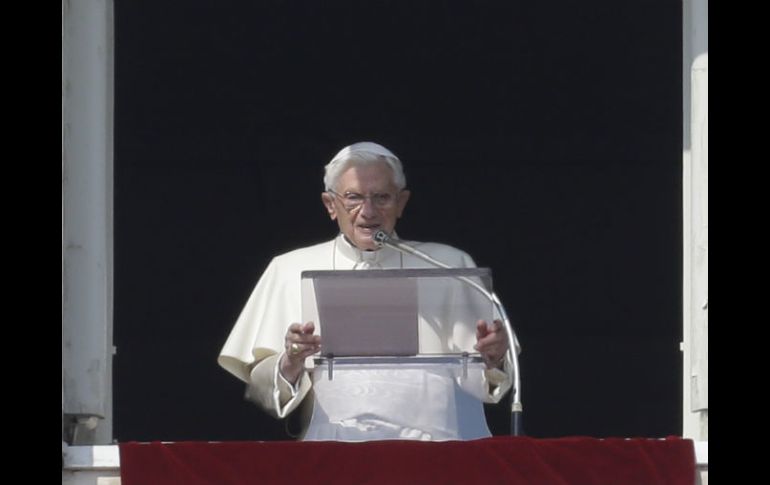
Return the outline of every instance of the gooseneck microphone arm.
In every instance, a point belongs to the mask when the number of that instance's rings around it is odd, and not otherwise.
[[[483,286],[467,277],[459,276],[457,278],[475,289],[490,301],[498,311],[505,326],[509,349],[509,354],[511,361],[511,380],[512,384],[511,411],[511,436],[523,436],[523,422],[522,418],[523,408],[521,402],[521,394],[520,373],[517,348],[517,339],[510,321],[504,307],[495,293],[487,290]],[[386,246],[403,253],[410,254],[435,266],[447,269],[455,269],[450,266],[407,244],[393,238],[382,230],[378,230],[373,236],[373,240],[380,245]]]

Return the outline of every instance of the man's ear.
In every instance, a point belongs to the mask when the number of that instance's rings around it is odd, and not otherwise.
[[[406,205],[409,199],[411,194],[409,190],[402,190],[398,196],[398,209],[397,216],[399,219],[402,215]]]
[[[331,220],[337,220],[337,215],[336,208],[334,202],[334,196],[333,196],[327,192],[322,192],[321,197],[324,205],[329,215]]]

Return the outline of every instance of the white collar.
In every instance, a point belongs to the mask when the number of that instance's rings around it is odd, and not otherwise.
[[[403,261],[401,253],[388,247],[384,247],[374,250],[361,250],[355,246],[341,233],[335,238],[335,256],[334,269],[354,269],[365,263],[369,267],[396,268],[403,267]]]

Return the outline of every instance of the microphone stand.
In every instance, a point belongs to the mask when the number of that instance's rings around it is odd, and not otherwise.
[[[475,289],[489,300],[498,311],[504,323],[509,346],[509,354],[511,361],[511,376],[512,386],[510,435],[515,436],[523,436],[523,421],[522,417],[523,409],[521,402],[521,394],[520,373],[517,348],[518,340],[515,335],[513,328],[503,305],[495,293],[487,290],[478,283],[465,276],[458,276],[454,278],[462,281]],[[380,245],[384,245],[400,252],[413,255],[435,266],[447,269],[455,269],[450,266],[413,247],[392,238],[385,231],[379,230],[373,236],[373,240]]]

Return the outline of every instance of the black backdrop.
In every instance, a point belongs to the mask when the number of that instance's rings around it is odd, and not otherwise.
[[[242,399],[243,385],[216,365],[216,358],[237,315],[269,258],[280,252],[331,238],[336,232],[320,204],[322,167],[341,146],[360,140],[380,141],[403,159],[413,197],[398,230],[404,238],[444,242],[467,250],[481,266],[493,267],[496,288],[513,317],[525,352],[521,355],[525,427],[529,435],[662,436],[681,433],[681,85],[681,2],[662,0],[636,2],[555,0],[549,2],[347,1],[116,1],[115,276],[115,437],[120,440],[286,439],[284,427]],[[505,408],[487,408],[494,432],[505,431]]]

